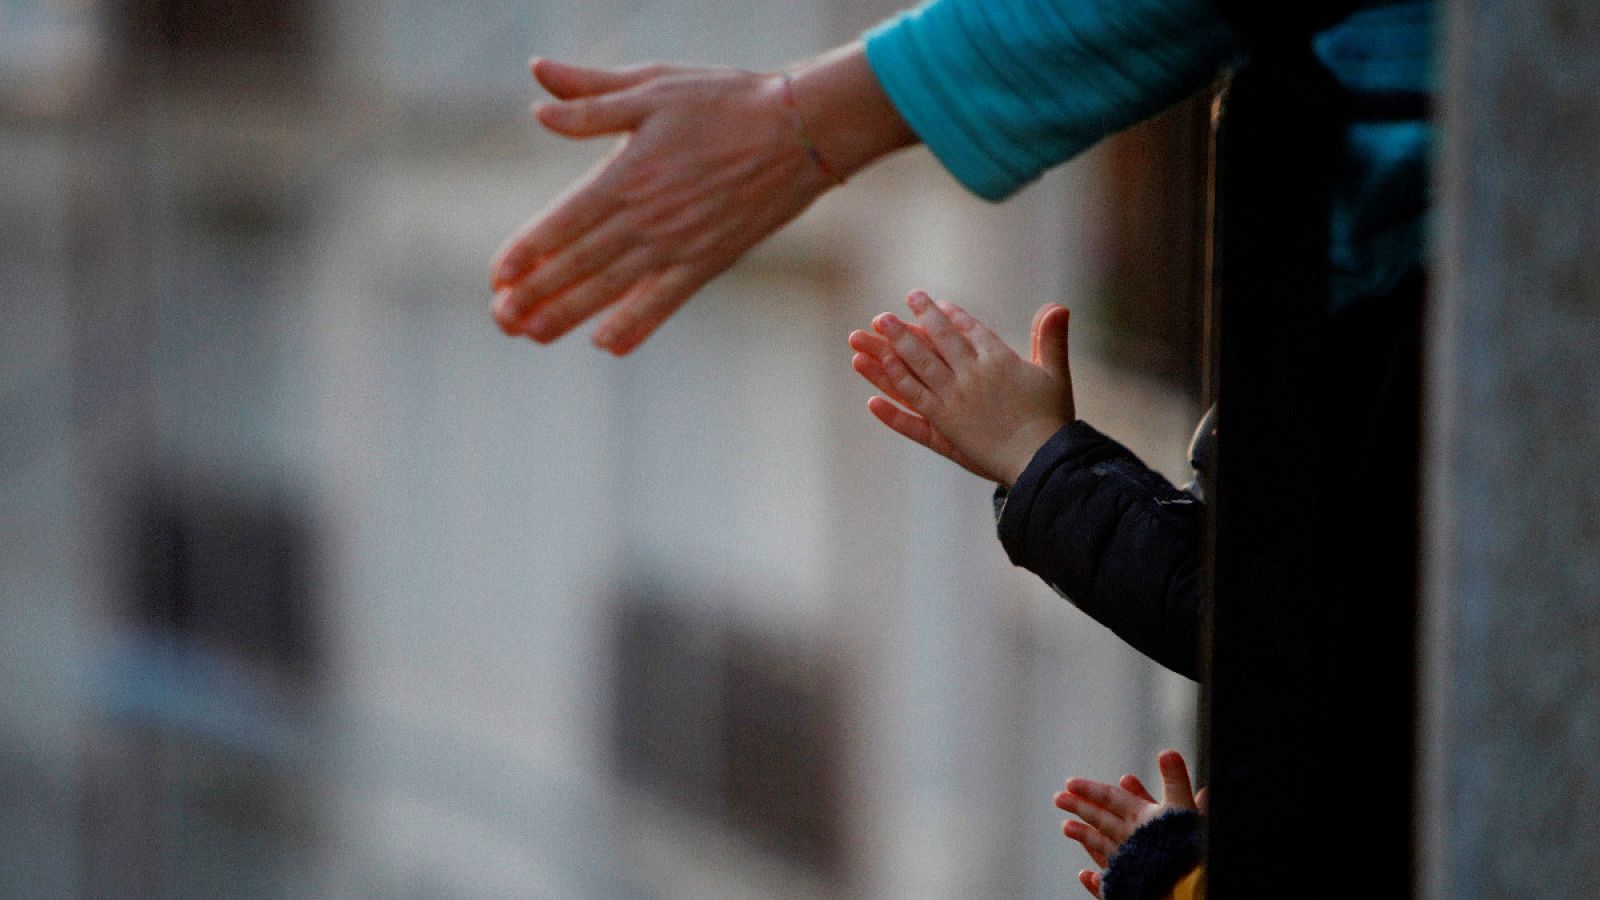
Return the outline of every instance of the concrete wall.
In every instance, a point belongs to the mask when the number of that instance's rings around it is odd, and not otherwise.
[[[1428,544],[1423,691],[1422,893],[1437,898],[1600,896],[1600,773],[1592,757],[1600,732],[1600,493],[1594,482],[1600,455],[1600,8],[1585,0],[1549,0],[1512,4],[1457,0],[1447,4],[1449,28],[1442,156],[1440,270],[1429,354]]]

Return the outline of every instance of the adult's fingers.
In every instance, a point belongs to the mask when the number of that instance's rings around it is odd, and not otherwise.
[[[546,90],[559,99],[574,99],[625,90],[664,74],[666,67],[653,65],[611,69],[583,67],[545,58],[534,58],[529,65],[534,77]]]
[[[668,318],[686,303],[714,273],[685,265],[670,267],[653,279],[645,281],[622,298],[617,309],[597,329],[594,336],[594,344],[618,356],[627,354],[641,344]]]
[[[956,328],[925,292],[912,291],[907,298],[907,304],[923,327],[939,354],[952,368],[975,359],[975,353],[965,335]]]
[[[634,252],[617,261],[611,266],[551,297],[526,320],[521,329],[537,342],[546,343],[556,340],[594,314],[627,294],[633,287],[649,280],[648,256]]]
[[[1158,764],[1163,782],[1163,801],[1166,805],[1186,809],[1194,809],[1196,805],[1194,799],[1192,785],[1187,767],[1182,755],[1178,751],[1169,749],[1158,755]]]
[[[1100,900],[1101,896],[1100,888],[1101,884],[1101,877],[1099,873],[1088,869],[1079,871],[1078,876],[1080,883],[1096,900]]]
[[[641,91],[630,89],[619,92],[539,104],[535,108],[535,116],[543,126],[555,133],[574,138],[584,138],[615,134],[635,129],[652,110],[654,106]]]
[[[612,220],[588,231],[555,252],[540,258],[529,272],[509,286],[505,300],[506,316],[514,327],[522,328],[537,338],[537,329],[524,322],[562,292],[609,273],[612,279],[625,275],[627,282],[605,299],[612,300],[648,269],[651,257],[648,248],[628,247],[630,236]]]
[[[613,167],[621,161],[616,157],[608,156],[593,167],[583,178],[554,200],[540,213],[526,223],[503,244],[491,263],[490,285],[499,292],[521,278],[540,259],[550,255],[594,229],[626,206],[611,188],[615,178]]]

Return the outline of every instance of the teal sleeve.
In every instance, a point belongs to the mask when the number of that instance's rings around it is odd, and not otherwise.
[[[1006,198],[1051,166],[1070,158],[1107,135],[1136,122],[1206,85],[1239,49],[1239,37],[1215,15],[1209,0],[935,0],[875,27],[864,36],[868,61],[893,104],[934,155],[970,190],[989,201]]]

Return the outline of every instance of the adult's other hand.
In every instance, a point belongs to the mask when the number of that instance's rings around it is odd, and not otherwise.
[[[584,68],[541,59],[533,61],[533,75],[557,100],[536,106],[536,116],[547,129],[572,138],[623,134],[615,150],[523,227],[499,250],[491,271],[494,319],[507,334],[526,334],[540,342],[553,341],[601,310],[616,305],[595,333],[596,344],[620,355],[633,349],[704,284],[730,266],[750,248],[794,218],[835,182],[809,155],[799,136],[804,127],[836,172],[850,173],[890,150],[915,141],[873,78],[858,44],[824,56],[795,75],[791,96],[780,74],[659,66],[614,70]]]

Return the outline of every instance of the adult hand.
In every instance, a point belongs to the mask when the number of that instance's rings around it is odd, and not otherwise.
[[[537,106],[536,117],[547,129],[571,138],[624,135],[616,149],[524,226],[498,252],[491,271],[494,319],[507,334],[525,333],[541,343],[555,340],[600,310],[617,305],[596,331],[595,343],[620,355],[633,349],[704,284],[805,209],[835,182],[807,154],[796,128],[799,115],[836,170],[848,174],[889,149],[909,143],[909,133],[888,104],[856,45],[824,58],[794,78],[801,108],[789,109],[782,75],[735,70],[653,66],[614,70],[585,68],[535,59],[532,74],[557,100]],[[867,115],[869,139],[836,137],[832,130],[848,126]]]

